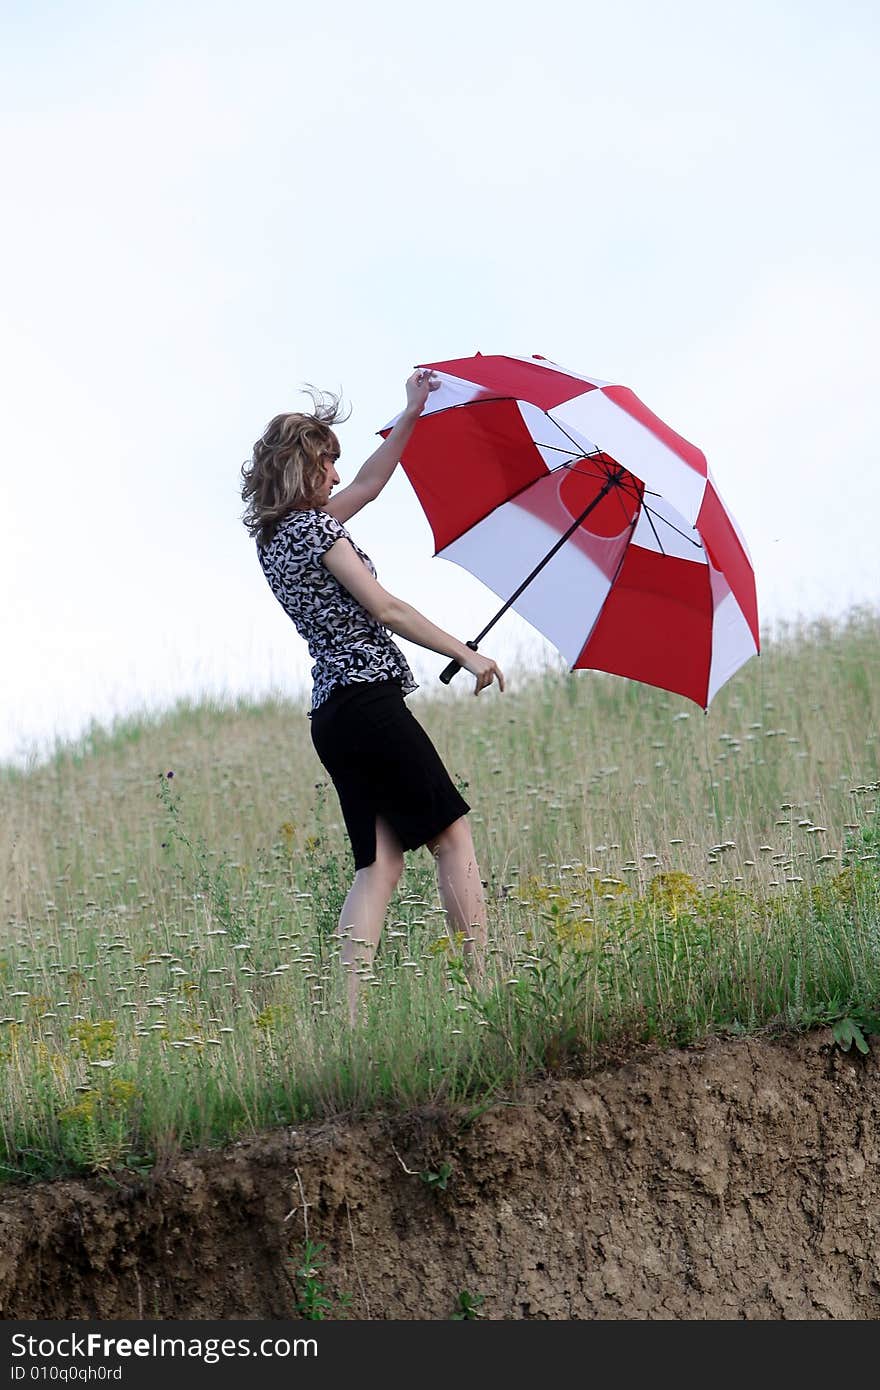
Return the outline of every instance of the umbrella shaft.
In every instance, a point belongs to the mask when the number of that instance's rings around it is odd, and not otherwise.
[[[473,641],[467,644],[475,649],[479,643],[547,564],[561,547],[586,518],[618,482],[623,470],[619,473],[609,476],[599,492],[581,514],[553,546]]]

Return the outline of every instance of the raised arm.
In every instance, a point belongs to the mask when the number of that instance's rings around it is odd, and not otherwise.
[[[402,415],[387,437],[359,469],[352,482],[331,498],[324,509],[343,524],[369,502],[376,498],[389,480],[400,458],[430,392],[440,385],[439,380],[426,371],[416,370],[406,381],[407,405]]]
[[[329,571],[376,620],[396,634],[429,650],[453,659],[476,677],[475,695],[497,679],[500,689],[504,691],[504,676],[494,660],[482,655],[439,628],[415,609],[386,591],[371,574],[347,539],[339,539],[323,554],[322,561]]]

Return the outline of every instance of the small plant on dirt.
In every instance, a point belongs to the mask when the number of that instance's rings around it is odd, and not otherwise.
[[[436,1171],[430,1170],[423,1170],[419,1172],[419,1177],[430,1189],[445,1191],[453,1171],[452,1165],[445,1160]]]
[[[880,1014],[860,1007],[853,1007],[831,1022],[832,1032],[835,1042],[844,1051],[849,1051],[853,1043],[861,1054],[866,1055],[871,1051],[866,1037],[880,1033]]]
[[[802,1024],[808,1027],[823,1025],[830,1027],[834,1041],[843,1051],[848,1052],[854,1043],[861,1055],[868,1055],[870,1048],[867,1039],[870,1035],[880,1034],[880,1011],[849,1003],[844,1003],[839,999],[832,999],[827,1005],[804,1012]]]
[[[860,1025],[853,1018],[848,1017],[835,1021],[832,1029],[834,1040],[843,1051],[848,1051],[854,1042],[859,1052],[864,1055],[868,1053],[870,1049]]]
[[[477,1293],[472,1295],[467,1290],[462,1290],[458,1294],[454,1310],[451,1316],[451,1320],[476,1320],[485,1316],[480,1310],[482,1305],[485,1301],[485,1295]]]
[[[351,1303],[351,1294],[331,1294],[324,1285],[322,1274],[322,1261],[318,1258],[325,1247],[324,1243],[305,1239],[301,1260],[294,1272],[294,1281],[297,1297],[295,1312],[305,1320],[325,1320],[334,1316],[344,1315]]]

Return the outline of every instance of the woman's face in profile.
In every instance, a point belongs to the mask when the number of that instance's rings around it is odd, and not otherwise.
[[[324,507],[329,500],[333,487],[341,482],[336,466],[336,462],[339,456],[338,445],[334,445],[322,458],[322,477],[316,502],[317,507]]]

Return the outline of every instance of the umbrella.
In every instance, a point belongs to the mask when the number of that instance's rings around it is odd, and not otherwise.
[[[474,648],[510,606],[559,649],[572,669],[599,669],[676,692],[706,708],[719,689],[760,646],[754,574],[745,541],[719,493],[703,453],[664,423],[628,388],[569,371],[542,357],[477,356],[420,365],[440,377],[403,453],[402,464],[432,528],[436,554],[465,568],[504,600],[503,606],[469,645]],[[440,676],[446,682],[460,668],[454,661]]]

